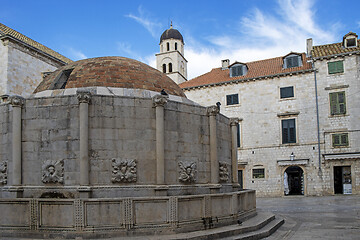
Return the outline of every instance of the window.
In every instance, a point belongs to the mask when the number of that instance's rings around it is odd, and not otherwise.
[[[342,73],[344,72],[343,61],[336,61],[334,62],[328,62],[328,72],[329,74]]]
[[[170,45],[168,41],[167,46],[167,51],[171,50],[170,49]]]
[[[284,68],[290,68],[302,66],[301,56],[300,55],[296,55],[292,54],[293,55],[288,55],[290,56],[285,57],[284,62]]]
[[[285,119],[287,120],[282,120],[282,142],[283,144],[292,143],[296,143],[296,132],[295,123],[295,119]]]
[[[253,178],[265,178],[265,170],[264,168],[261,168],[257,169],[253,169]]]
[[[290,87],[286,87],[280,88],[280,97],[281,99],[285,98],[289,98],[294,97],[294,91],[292,86]]]
[[[67,83],[71,73],[72,73],[73,69],[67,69],[65,70],[64,70],[59,74],[51,85],[50,88],[51,90],[58,89],[65,89],[65,87]]]
[[[346,107],[345,92],[343,91],[341,92],[337,92],[331,93],[329,94],[330,100],[330,107],[331,115],[339,115],[346,114]]]
[[[162,65],[163,69],[163,73],[166,73],[166,64],[164,64]]]
[[[169,72],[172,72],[172,63],[169,63]]]
[[[247,73],[247,69],[246,65],[242,64],[235,64],[230,67],[230,77],[242,76],[246,74]]]
[[[347,39],[346,42],[346,47],[356,47],[356,39],[354,38],[349,38],[351,39]]]
[[[348,133],[342,133],[338,134],[332,134],[332,143],[333,147],[345,147],[349,146],[348,137]]]
[[[175,43],[175,50],[177,50],[177,43]]]
[[[237,146],[239,149],[240,145],[240,124],[237,124]]]
[[[238,95],[239,94],[230,94],[232,95],[227,95],[226,98],[226,105],[232,105],[239,104]]]

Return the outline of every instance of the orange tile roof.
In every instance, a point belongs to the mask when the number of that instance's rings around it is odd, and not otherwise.
[[[9,36],[21,41],[28,45],[37,49],[61,61],[67,63],[69,63],[74,62],[70,59],[69,59],[55,51],[35,41],[16,31],[0,23],[0,37],[2,37]]]
[[[351,53],[360,51],[360,40],[356,40],[358,41],[357,47],[346,47],[348,48],[343,47],[343,43],[336,43],[324,45],[314,46],[312,50],[312,54],[313,58],[330,57],[328,56],[343,54]]]
[[[249,80],[275,76],[279,76],[284,75],[306,71],[307,72],[312,70],[311,63],[308,63],[305,53],[301,53],[302,58],[303,66],[291,68],[283,69],[283,57],[279,57],[268,59],[245,63],[243,63],[247,65],[248,71],[246,75],[242,76],[234,77],[230,77],[229,69],[215,68],[209,72],[195,78],[186,82],[180,84],[180,87],[184,89],[195,87],[202,86],[225,83],[228,82]]]

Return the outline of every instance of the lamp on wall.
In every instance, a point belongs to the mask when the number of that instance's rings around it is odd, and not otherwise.
[[[290,156],[290,159],[292,162],[295,158],[295,156],[293,152],[292,152]]]

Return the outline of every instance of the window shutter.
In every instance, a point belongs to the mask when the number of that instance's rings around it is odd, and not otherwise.
[[[341,145],[346,146],[348,146],[348,134],[342,134],[341,137]]]
[[[339,111],[339,114],[345,114],[346,112],[346,107],[345,96],[345,92],[339,92],[338,95],[338,99],[339,109],[338,107]]]
[[[336,72],[335,69],[335,64],[333,62],[329,62],[328,65],[328,73],[331,74],[335,73]]]
[[[335,115],[337,111],[336,112],[337,108],[337,101],[336,97],[337,99],[336,93],[330,93],[330,107],[331,115]]]
[[[227,100],[227,105],[230,105],[231,103],[231,95],[227,95],[226,98],[227,99],[226,102]]]
[[[340,73],[343,72],[344,72],[343,63],[343,61],[340,61],[336,62],[336,72]]]
[[[336,146],[340,144],[340,136],[338,134],[334,134],[333,137],[332,141],[333,139],[333,146]]]

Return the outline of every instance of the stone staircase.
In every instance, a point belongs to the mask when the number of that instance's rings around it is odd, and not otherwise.
[[[174,235],[168,235],[148,236],[123,238],[120,239],[128,240],[138,240],[142,239],[151,240],[209,240],[215,239],[228,240],[236,240],[261,239],[270,236],[274,232],[284,223],[284,218],[276,217],[274,214],[265,212],[258,212],[255,216],[248,219],[244,221],[240,224],[232,225],[210,229],[186,233],[182,233]],[[121,238],[112,238],[115,239],[119,239]]]

